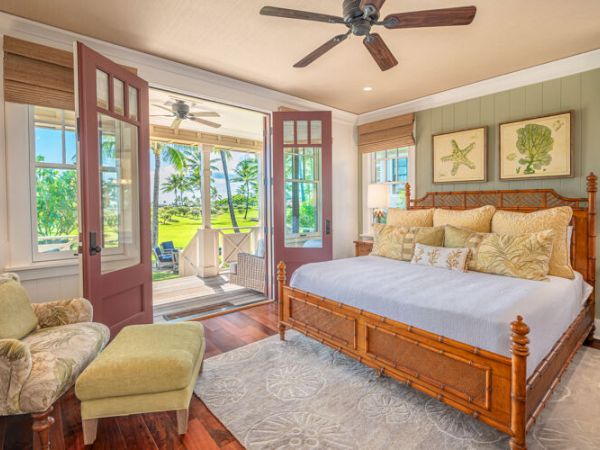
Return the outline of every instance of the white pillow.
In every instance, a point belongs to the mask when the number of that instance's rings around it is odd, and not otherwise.
[[[457,271],[466,272],[467,270],[470,254],[469,248],[454,248],[430,246],[418,243],[416,243],[414,252],[411,264],[421,265],[442,268]]]

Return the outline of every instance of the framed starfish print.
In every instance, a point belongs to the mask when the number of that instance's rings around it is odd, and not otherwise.
[[[487,127],[469,129],[434,135],[432,144],[433,154],[433,183],[480,182],[485,182],[487,178],[486,156],[487,152]]]

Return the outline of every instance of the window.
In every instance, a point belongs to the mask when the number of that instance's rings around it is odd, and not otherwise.
[[[408,163],[409,157],[409,148],[401,148],[392,150],[373,152],[368,155],[371,161],[371,172],[370,183],[384,183],[389,185],[390,192],[389,195],[389,207],[400,208],[405,208],[405,185],[409,180],[409,167]]]
[[[30,106],[31,139],[32,183],[32,200],[34,260],[59,259],[72,256],[77,247],[78,237],[77,167],[76,145],[75,112],[36,106]]]
[[[366,208],[367,188],[370,183],[380,183],[389,185],[389,202],[388,207],[399,208],[406,208],[405,185],[407,182],[414,186],[415,175],[414,158],[415,147],[413,146],[399,148],[368,153],[363,154],[363,205],[365,205],[362,215],[363,219],[363,231],[365,235],[370,235],[372,231],[371,226],[373,222],[373,211]]]

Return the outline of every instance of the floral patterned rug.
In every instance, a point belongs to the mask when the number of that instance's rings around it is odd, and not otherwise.
[[[436,400],[386,377],[378,377],[375,371],[329,348],[296,332],[288,331],[284,343],[275,336],[206,360],[203,371],[195,388],[195,393],[247,449],[333,449],[337,450],[364,449],[441,449],[508,449],[508,438],[490,427]],[[584,347],[577,355],[539,420],[528,436],[528,448],[553,450],[572,449],[590,450],[600,448],[600,351]]]

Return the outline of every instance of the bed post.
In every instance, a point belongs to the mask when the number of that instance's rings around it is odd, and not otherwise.
[[[590,342],[594,340],[595,322],[595,305],[596,307],[595,292],[596,248],[596,204],[597,182],[597,177],[592,171],[587,177],[588,209],[587,223],[588,229],[588,266],[587,270],[588,274],[588,281],[594,289],[592,296],[591,311],[592,321],[592,328],[586,340]]]
[[[406,208],[407,210],[411,208],[411,188],[409,183],[406,183],[405,186],[405,196]]]
[[[283,323],[284,314],[283,316],[284,309],[283,298],[284,287],[286,279],[286,266],[284,262],[280,261],[277,267],[278,271],[277,277],[278,283],[278,295],[279,317],[279,322],[278,327],[280,340],[285,340],[285,326]]]
[[[522,316],[517,316],[517,320],[511,323],[512,337],[511,392],[511,425],[512,437],[510,441],[510,446],[511,450],[526,450],[526,401],[527,379],[527,358],[529,354],[527,333],[529,333],[529,328],[524,322]]]

